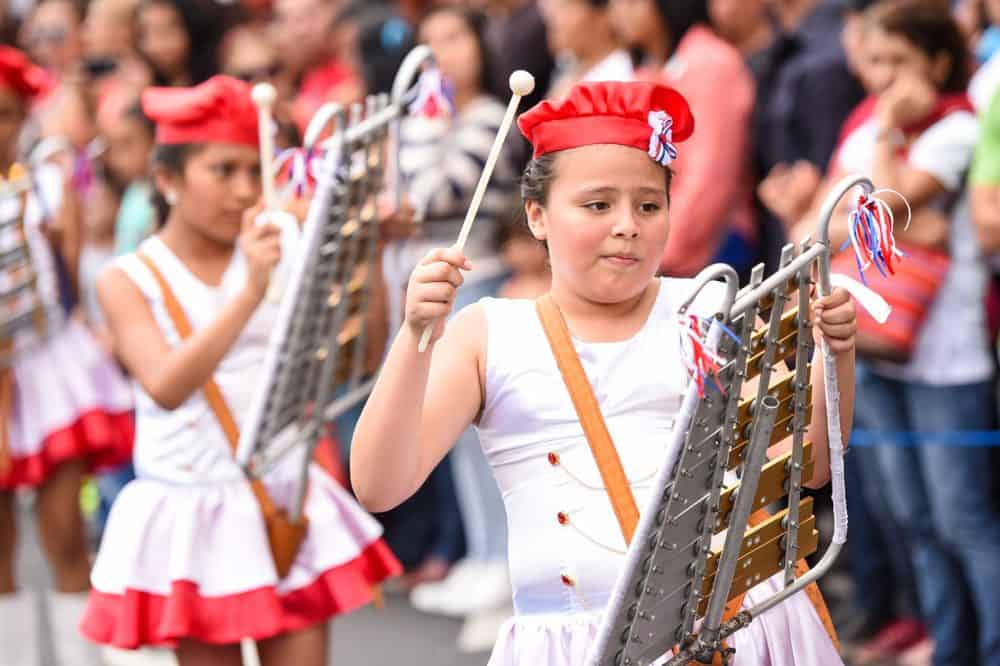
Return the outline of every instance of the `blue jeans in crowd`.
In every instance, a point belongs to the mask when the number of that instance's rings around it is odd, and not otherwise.
[[[885,498],[891,515],[903,534],[904,546],[893,546],[892,556],[910,557],[923,617],[935,643],[934,666],[970,665],[1000,666],[1000,514],[993,486],[992,450],[983,446],[962,445],[947,433],[990,430],[996,425],[993,382],[953,386],[932,386],[890,379],[858,364],[855,412],[874,432],[875,460],[885,484]],[[913,441],[901,442],[896,433],[908,433]],[[878,433],[884,433],[885,439],[878,441]],[[978,659],[975,639],[978,635]]]

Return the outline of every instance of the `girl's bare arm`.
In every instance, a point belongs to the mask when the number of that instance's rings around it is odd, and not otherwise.
[[[433,252],[413,274],[407,293],[407,320],[395,339],[356,428],[352,444],[351,477],[355,492],[362,504],[371,511],[380,512],[395,507],[414,493],[467,427],[474,422],[482,406],[482,393],[479,367],[486,331],[485,315],[480,307],[472,306],[457,314],[442,335],[443,319],[450,310],[455,290],[461,282],[458,266],[464,266],[464,258],[452,249]],[[436,322],[438,341],[424,353],[418,352],[418,343],[425,324]]]
[[[156,403],[165,409],[176,409],[207,381],[246,325],[260,301],[260,296],[248,288],[224,306],[215,319],[208,325],[194,331],[191,337],[172,349],[166,342],[141,291],[118,267],[111,267],[101,274],[97,283],[97,293],[119,359]]]
[[[141,291],[119,268],[113,266],[102,273],[97,282],[97,294],[113,339],[115,349],[121,361],[149,395],[164,409],[175,409],[182,404],[209,379],[222,359],[237,339],[266,293],[270,272],[280,259],[280,230],[274,225],[256,225],[255,218],[260,207],[253,207],[244,215],[243,228],[239,241],[247,260],[248,279],[243,289],[230,301],[223,306],[216,317],[207,325],[195,330],[189,338],[172,348],[168,346]]]

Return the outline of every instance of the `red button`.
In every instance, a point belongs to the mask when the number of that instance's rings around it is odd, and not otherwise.
[[[550,452],[547,456],[550,465],[555,466],[559,464],[560,460],[559,456],[555,452]]]
[[[569,575],[565,574],[561,574],[560,578],[563,584],[570,587],[575,586],[575,582]]]
[[[569,522],[569,517],[566,513],[562,512],[558,512],[557,519],[560,525],[567,525]]]

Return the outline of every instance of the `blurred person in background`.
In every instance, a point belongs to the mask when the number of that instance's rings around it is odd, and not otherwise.
[[[142,241],[155,230],[155,211],[152,204],[152,187],[150,181],[149,167],[154,141],[154,126],[142,111],[137,98],[130,106],[104,125],[102,133],[107,143],[107,149],[104,158],[110,177],[123,190],[114,228],[115,254],[119,256],[134,251]]]
[[[69,69],[77,65],[82,54],[82,32],[81,25],[83,17],[80,6],[72,0],[44,0],[35,6],[22,29],[21,42],[32,59],[57,79]]]
[[[842,0],[772,0],[770,4],[774,18],[775,38],[761,58],[757,79],[757,108],[754,114],[754,169],[756,178],[781,191],[798,187],[816,188],[830,159],[842,125],[851,111],[863,98],[864,90],[849,69],[842,42],[844,26]],[[761,257],[770,266],[775,269],[785,238],[780,220],[762,205],[760,209],[762,230]]]
[[[753,67],[755,56],[772,45],[775,35],[775,23],[769,10],[768,0],[709,0],[708,7],[712,25],[720,36],[739,50]]]
[[[497,89],[507,89],[510,74],[519,69],[530,72],[535,79],[535,87],[532,93],[522,98],[520,109],[529,109],[544,99],[552,84],[556,71],[556,61],[548,45],[548,29],[539,7],[541,3],[537,0],[495,0],[483,3],[490,19],[487,33],[492,50],[497,56]],[[512,133],[508,146],[516,170],[520,173],[530,158],[530,144],[518,133]]]
[[[70,177],[54,164],[44,163],[33,167],[33,186],[23,209],[24,231],[32,254],[32,267],[37,276],[29,295],[45,308],[47,335],[38,339],[36,331],[23,329],[0,343],[14,348],[13,363],[0,378],[5,399],[0,417],[0,664],[32,664],[39,655],[39,621],[34,594],[17,585],[14,564],[18,530],[14,499],[15,491],[33,490],[35,514],[42,548],[51,569],[54,589],[45,593],[57,666],[98,666],[99,652],[80,637],[77,627],[89,587],[89,559],[80,503],[83,475],[127,461],[132,450],[131,391],[114,363],[82,323],[71,315],[75,307],[80,235],[79,207],[68,205],[77,195]],[[31,101],[42,92],[49,79],[18,50],[0,46],[0,173],[7,174],[13,163],[27,164],[18,142],[29,119]],[[0,236],[0,253],[9,251],[13,233]],[[20,206],[20,199],[6,198],[0,206]],[[3,282],[24,279],[7,271]]]
[[[529,109],[542,100],[550,87],[555,69],[555,61],[548,45],[547,27],[541,14],[538,0],[496,0],[485,3],[490,20],[488,35],[491,47],[497,55],[500,89],[506,87],[510,74],[520,68],[534,75],[536,84],[534,91],[522,99],[521,108]]]
[[[219,43],[224,32],[222,11],[216,3],[204,3],[197,0],[141,0],[137,12],[137,45],[139,53],[146,59],[153,71],[155,86],[189,86],[202,82],[218,72],[217,56]]]
[[[985,113],[997,91],[1000,90],[1000,49],[996,48],[1000,45],[1000,0],[982,0],[982,11],[987,27],[976,42],[976,52],[977,60],[981,65],[973,76],[969,86],[969,95],[979,114]]]
[[[372,11],[360,20],[356,36],[355,48],[352,50],[349,62],[361,75],[366,94],[389,93],[394,79],[404,58],[416,44],[415,29],[400,16],[391,10],[385,8],[381,10]]]
[[[17,3],[13,3],[9,0],[0,0],[0,43],[9,44],[17,44],[19,31],[21,26],[21,16],[12,5]]]
[[[613,25],[608,0],[546,0],[541,6],[550,51],[556,56],[559,66],[546,96],[551,99],[560,97],[577,83],[588,81],[626,81],[634,79],[634,68],[629,54],[623,47]]]
[[[331,101],[346,104],[360,100],[363,94],[357,75],[344,61],[344,54],[340,52],[342,40],[337,28],[337,18],[345,3],[340,0],[276,0],[273,26],[275,38],[288,74],[295,83],[293,118],[300,131],[304,131],[309,121],[322,104]]]
[[[108,176],[103,169],[97,169],[83,201],[83,246],[80,257],[80,293],[83,316],[89,328],[108,354],[112,354],[111,341],[96,295],[96,279],[100,271],[115,257],[115,223],[123,191]]]
[[[692,276],[713,261],[724,261],[744,273],[754,262],[757,233],[753,207],[750,157],[751,116],[755,99],[753,79],[739,51],[719,37],[710,26],[707,0],[611,0],[615,24],[627,45],[639,55],[637,78],[660,81],[677,89],[687,98],[698,121],[698,130],[672,167],[677,175],[671,190],[671,232],[661,264],[662,274],[673,276]]]
[[[84,59],[82,64],[90,79],[95,94],[97,125],[103,135],[137,98],[145,88],[152,84],[154,76],[151,68],[136,51],[136,10],[139,0],[92,0],[88,6],[84,24]]]
[[[134,252],[145,239],[152,235],[156,227],[156,213],[152,202],[153,192],[149,171],[155,136],[155,127],[142,111],[139,101],[136,96],[129,107],[122,108],[117,104],[113,110],[108,110],[102,119],[102,135],[107,146],[103,159],[106,181],[102,186],[106,195],[117,194],[118,198],[113,223],[113,256],[119,256]],[[118,469],[99,476],[96,480],[99,500],[97,514],[98,533],[102,534],[112,505],[121,489],[136,476],[130,461]],[[95,296],[93,284],[87,284],[84,293],[92,300]],[[97,194],[99,205],[101,201],[101,193]],[[95,265],[92,275],[97,276]],[[100,215],[93,210],[90,215]]]
[[[901,530],[902,540],[890,546],[905,553],[913,570],[922,617],[931,632],[934,666],[977,663],[988,666],[1000,663],[1000,520],[995,503],[990,450],[963,436],[962,431],[986,431],[995,428],[994,363],[987,334],[984,302],[987,274],[971,221],[965,179],[980,132],[973,108],[966,95],[969,56],[964,36],[945,5],[917,0],[895,0],[877,3],[866,15],[864,78],[874,95],[851,114],[828,176],[817,197],[789,231],[796,240],[813,231],[821,197],[840,177],[853,172],[869,173],[877,186],[897,190],[912,206],[913,224],[894,227],[904,256],[901,267],[912,261],[922,275],[919,282],[895,276],[881,291],[892,302],[900,289],[926,313],[905,321],[908,310],[898,310],[889,320],[911,332],[913,352],[903,357],[891,357],[877,339],[860,341],[855,418],[868,428],[889,514]],[[884,659],[898,653],[899,641],[876,645],[870,659]],[[904,204],[890,195],[887,199],[898,219],[908,214]],[[845,227],[831,228],[834,246],[847,236]],[[927,653],[931,642],[916,643],[910,652]],[[978,635],[978,662],[976,646],[968,637]]]
[[[428,12],[418,28],[419,40],[431,48],[444,82],[436,107],[405,119],[401,128],[402,149],[400,165],[406,194],[421,223],[418,237],[388,246],[385,259],[394,317],[393,333],[398,329],[402,295],[411,271],[430,248],[453,244],[505,112],[507,92],[495,89],[494,59],[486,40],[486,15],[457,5],[442,5]],[[475,615],[507,607],[511,599],[506,560],[506,521],[503,506],[475,432],[469,428],[443,463],[432,475],[428,484],[440,489],[437,523],[442,530],[452,515],[461,519],[448,541],[453,544],[464,526],[467,554],[440,583],[416,586],[410,598],[420,610],[470,618],[459,645],[482,648],[492,642],[505,616],[480,624]],[[476,267],[467,274],[455,305],[455,312],[483,297],[494,296],[507,273],[495,244],[496,231],[515,193],[516,176],[508,154],[501,153],[464,251]],[[461,510],[455,512],[446,499],[449,465]],[[443,533],[439,534],[436,559],[442,559]]]
[[[222,73],[247,82],[253,85],[266,82],[274,86],[277,94],[273,115],[280,128],[291,126],[294,100],[294,83],[280,53],[273,33],[267,26],[255,23],[243,23],[234,26],[228,30],[222,40],[219,59]],[[282,137],[286,143],[288,137]]]

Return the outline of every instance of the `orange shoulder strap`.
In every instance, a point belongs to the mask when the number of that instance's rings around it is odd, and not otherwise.
[[[536,301],[536,309],[596,463],[626,543],[630,543],[636,528],[639,516],[638,508],[619,456],[609,433],[594,392],[574,347],[567,326],[558,307],[547,294]]]
[[[192,333],[192,328],[184,310],[162,273],[148,255],[140,251],[136,255],[149,270],[158,284],[164,300],[165,309],[181,339],[187,339]],[[209,377],[202,388],[206,401],[211,409],[226,437],[234,456],[237,451],[239,439],[239,428],[221,390],[213,378]],[[275,508],[262,483],[257,479],[250,479],[250,485],[253,492],[266,515]]]

